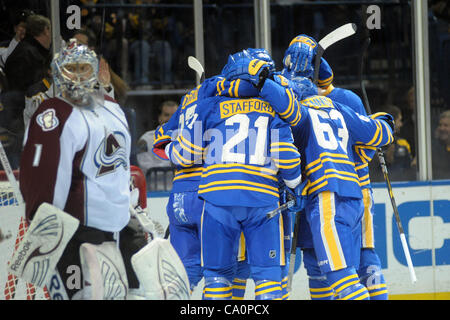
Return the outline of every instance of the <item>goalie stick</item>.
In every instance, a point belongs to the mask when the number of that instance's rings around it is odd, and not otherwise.
[[[318,82],[320,63],[321,59],[326,49],[335,43],[352,35],[356,33],[357,28],[355,24],[351,23],[348,23],[336,29],[328,34],[318,42],[318,48],[315,59],[314,76],[313,81],[316,86]]]
[[[412,283],[415,283],[417,280],[407,243],[405,235],[398,210],[391,185],[387,168],[385,161],[384,154],[381,148],[377,148],[377,153],[380,164],[381,169],[387,186],[388,192],[391,202],[393,209],[397,227],[399,232],[402,246],[406,259],[409,271],[410,278]],[[371,41],[370,36],[364,41],[361,57],[360,72],[359,76],[360,80],[360,84],[365,107],[367,114],[372,114],[365,86],[363,79],[363,70],[365,57],[366,53]]]

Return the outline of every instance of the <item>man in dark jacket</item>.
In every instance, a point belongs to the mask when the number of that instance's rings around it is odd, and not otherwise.
[[[25,94],[28,88],[32,85],[39,82],[44,78],[49,76],[51,56],[50,45],[51,47],[51,26],[49,18],[39,15],[32,15],[27,18],[27,28],[25,38],[19,42],[14,50],[8,57],[5,64],[5,71],[7,83],[6,89],[2,91],[0,103],[4,106],[0,118],[0,126],[7,130],[14,139],[8,148],[7,153],[13,169],[18,168],[24,129],[23,120],[23,112],[25,105]]]
[[[49,18],[39,15],[30,15],[27,20],[27,29],[25,38],[16,47],[6,61],[5,67],[5,71],[9,87],[9,91],[26,91],[29,86],[41,80],[43,77],[48,76],[49,65],[51,60],[51,54],[50,50],[51,42],[51,26]]]

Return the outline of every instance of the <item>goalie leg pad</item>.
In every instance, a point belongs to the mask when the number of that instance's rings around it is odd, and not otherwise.
[[[79,226],[79,221],[73,217],[56,207],[47,203],[42,203],[38,209],[21,243],[13,255],[8,271],[13,274],[38,287],[43,287],[50,282],[57,264],[61,257],[65,248]]]
[[[80,251],[81,264],[84,280],[83,293],[81,299],[86,300],[121,300],[126,298],[128,287],[127,277],[123,260],[116,243],[112,241],[108,241],[99,245],[95,245],[87,243],[81,244]]]
[[[189,281],[186,271],[178,255],[168,240],[156,238],[132,256],[131,261],[134,270],[139,281],[145,292],[146,298],[150,300],[187,300],[190,298]]]

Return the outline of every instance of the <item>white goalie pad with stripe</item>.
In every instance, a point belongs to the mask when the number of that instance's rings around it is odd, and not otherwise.
[[[77,296],[76,299],[91,300],[124,300],[127,295],[128,287],[128,282],[124,263],[120,252],[115,242],[109,241],[99,245],[95,245],[87,243],[82,244],[80,248],[80,254],[84,283],[82,292],[82,296]]]
[[[43,203],[39,207],[20,245],[14,253],[12,258],[8,267],[8,271],[13,274],[38,287],[43,287],[48,284],[55,272],[56,266],[67,244],[77,229],[79,224],[78,220],[56,207],[47,203]]]
[[[149,300],[187,300],[190,298],[189,281],[185,268],[175,250],[168,240],[156,238],[138,252],[132,256],[132,265],[139,281],[145,292],[145,298]]]

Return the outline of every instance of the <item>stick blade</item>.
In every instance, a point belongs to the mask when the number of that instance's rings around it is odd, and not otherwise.
[[[336,29],[324,37],[324,38],[319,41],[319,45],[325,50],[326,49],[333,44],[339,41],[356,33],[357,28],[356,24],[352,23],[348,23]]]
[[[199,78],[203,78],[202,77],[204,74],[204,69],[198,59],[193,56],[189,56],[188,59],[188,66],[196,72]]]

